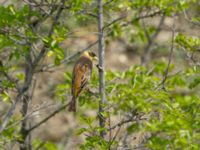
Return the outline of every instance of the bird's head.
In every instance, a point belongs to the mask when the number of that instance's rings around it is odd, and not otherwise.
[[[97,61],[98,59],[95,53],[89,50],[88,51],[84,51],[83,56],[87,57],[88,58],[93,61]]]

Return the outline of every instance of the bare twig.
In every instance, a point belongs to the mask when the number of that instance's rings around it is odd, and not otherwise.
[[[160,14],[164,14],[165,13],[161,10],[157,10],[159,11],[156,11],[152,13],[144,15],[138,16],[137,16],[130,21],[129,21],[126,23],[121,26],[123,27],[127,26],[135,21],[142,19],[149,18],[149,17],[153,17]],[[109,27],[115,23],[120,21],[126,18],[128,14],[126,15],[120,16],[120,17],[115,19],[109,23],[104,26],[103,28],[104,30]]]
[[[115,128],[123,126],[123,125],[128,123],[137,121],[139,119],[135,118],[131,118],[133,117],[126,119],[125,119],[116,124],[109,128],[108,127],[108,131],[115,129]]]
[[[167,66],[165,70],[164,76],[161,83],[162,85],[162,89],[166,90],[165,89],[165,83],[168,77],[169,69],[172,59],[173,49],[174,51],[174,43],[175,29],[175,15],[174,13],[173,20],[172,32],[171,47],[169,55],[168,62]]]
[[[103,29],[105,29],[117,22],[118,22],[126,18],[127,16],[125,14],[124,16],[120,16],[120,17],[115,19],[109,23],[104,26]]]
[[[112,139],[110,143],[111,146],[112,144],[115,140],[116,140],[117,136],[119,133],[121,129],[121,126],[119,126],[119,127],[115,133],[115,134]],[[111,131],[112,130],[108,131],[111,132]]]
[[[124,119],[111,127],[107,128],[108,131],[112,130],[116,128],[124,125],[131,122],[135,122],[143,120],[147,120],[147,118],[143,115],[145,114],[137,114],[136,112],[132,112],[131,115],[132,116],[130,116],[126,119]]]
[[[38,123],[33,126],[29,129],[27,131],[28,133],[35,129],[44,123],[51,118],[64,109],[70,104],[68,103],[65,104],[61,106],[49,115],[45,118],[43,119]]]

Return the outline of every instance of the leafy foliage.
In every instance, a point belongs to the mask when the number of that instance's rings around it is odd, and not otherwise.
[[[106,97],[108,101],[105,107],[105,111],[102,115],[106,118],[106,127],[101,129],[97,120],[99,103],[98,90],[98,75],[97,70],[94,70],[89,86],[92,92],[83,92],[79,99],[79,110],[74,117],[79,125],[75,132],[77,137],[83,137],[84,141],[77,145],[82,150],[95,149],[102,150],[122,148],[135,148],[136,146],[131,146],[136,134],[140,133],[149,134],[149,136],[144,138],[138,145],[151,149],[186,149],[197,150],[200,146],[200,100],[199,89],[200,79],[199,60],[193,59],[193,56],[198,54],[200,47],[200,41],[199,37],[190,35],[177,31],[174,48],[175,50],[184,49],[184,52],[176,51],[178,53],[190,54],[193,64],[179,68],[179,64],[175,61],[168,66],[168,62],[159,58],[160,53],[155,58],[159,60],[149,62],[147,66],[134,65],[124,72],[106,70]],[[54,3],[50,1],[31,3],[25,1],[15,2],[10,1],[10,4],[0,6],[0,99],[2,104],[5,108],[1,112],[1,116],[0,121],[2,125],[5,121],[4,118],[6,111],[15,106],[15,102],[23,105],[19,114],[18,109],[12,110],[15,114],[8,118],[8,122],[0,137],[0,148],[5,149],[6,147],[20,143],[20,146],[24,144],[29,134],[29,127],[26,122],[35,123],[29,113],[35,113],[27,104],[32,104],[33,91],[36,87],[33,82],[37,80],[38,74],[45,74],[45,78],[50,78],[43,72],[52,70],[59,71],[59,67],[63,67],[63,63],[69,64],[76,55],[73,56],[69,55],[73,49],[69,43],[73,43],[73,38],[77,37],[76,29],[88,27],[89,31],[96,34],[97,14],[97,6],[95,1],[89,0],[71,0],[65,1],[61,0]],[[135,47],[141,56],[141,48],[145,52],[145,48],[151,47],[149,54],[153,50],[165,51],[171,49],[168,38],[168,43],[160,43],[150,39],[160,32],[161,27],[153,25],[146,25],[142,20],[155,17],[161,18],[165,16],[172,19],[175,15],[179,16],[189,10],[193,6],[198,4],[198,0],[136,0],[132,1],[128,0],[104,0],[104,20],[105,24],[104,29],[106,41],[109,46],[111,41],[121,40],[130,47]],[[54,101],[63,105],[71,93],[71,71],[66,70],[62,72],[64,79],[62,83],[56,85],[55,89],[49,97],[56,100]],[[52,150],[63,149],[65,143],[56,143],[49,141],[44,142],[41,140],[33,140],[30,144],[34,149],[41,148],[47,150]],[[195,25],[199,26],[199,17],[192,16],[189,22]],[[106,132],[106,138],[102,138],[98,133],[102,131]],[[66,41],[67,48],[62,48]],[[165,69],[169,66],[167,74]],[[60,111],[56,109],[56,114]],[[131,142],[127,140],[131,138]]]

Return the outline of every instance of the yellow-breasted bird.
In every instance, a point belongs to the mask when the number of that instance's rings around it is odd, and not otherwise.
[[[74,69],[73,67],[72,82],[71,92],[72,94],[72,99],[70,103],[69,104],[69,111],[77,112],[76,111],[76,100],[78,96],[79,96],[81,92],[86,86],[90,78],[92,73],[93,63],[97,58],[96,54],[90,51],[84,51],[83,53],[75,64]]]

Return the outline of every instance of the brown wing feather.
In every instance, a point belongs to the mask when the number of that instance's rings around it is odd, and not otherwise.
[[[91,71],[88,66],[87,64],[77,64],[74,69],[74,74],[73,85],[72,94],[76,97],[77,97],[87,84],[89,79],[91,75]]]

